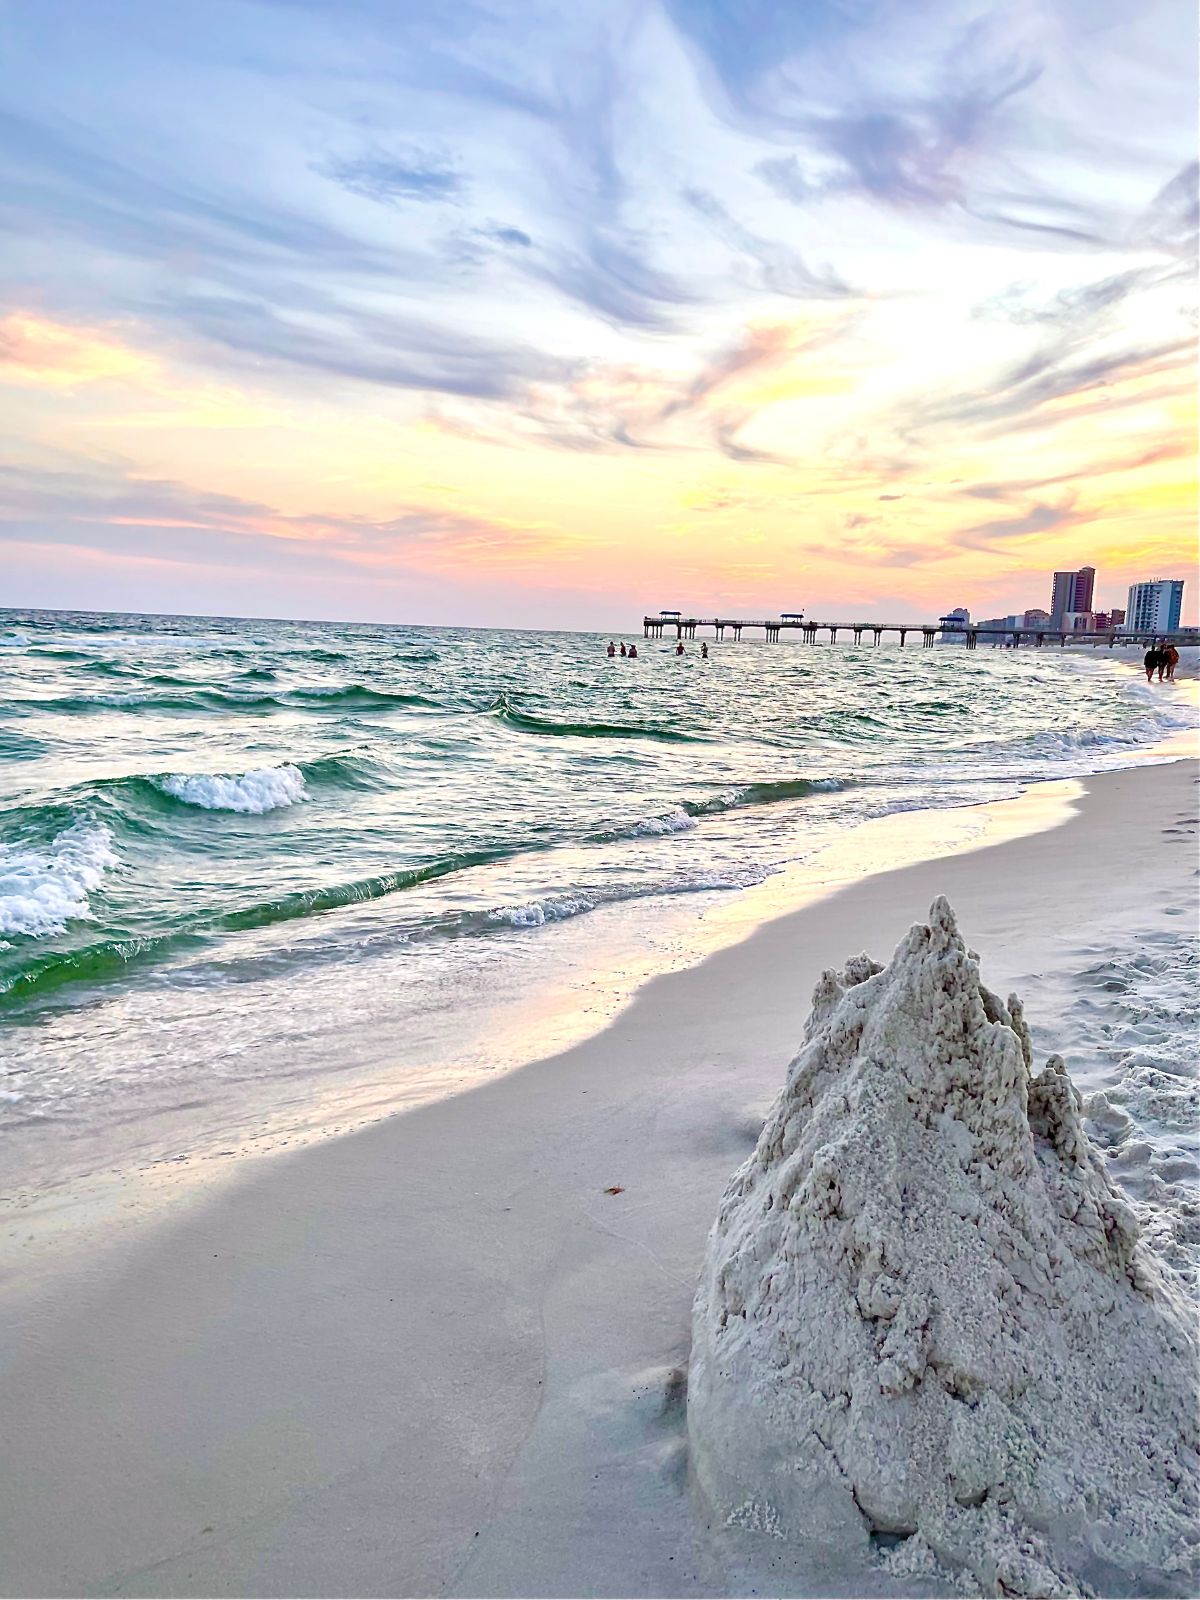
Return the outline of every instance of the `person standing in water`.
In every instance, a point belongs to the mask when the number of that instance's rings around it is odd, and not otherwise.
[[[681,640],[677,645],[675,653],[677,657],[685,655],[685,649]]]
[[[1179,650],[1172,644],[1167,647],[1165,652],[1166,676],[1167,681],[1174,681],[1176,667],[1180,659]]]
[[[623,641],[620,646],[619,653],[622,658],[626,657],[628,653],[627,648]]]
[[[635,644],[631,644],[629,647],[628,654],[629,659],[638,659],[638,652]]]
[[[1149,684],[1152,680],[1154,671],[1160,661],[1160,653],[1156,646],[1152,645],[1147,651],[1144,657],[1144,664],[1146,671],[1146,679]]]
[[[616,654],[616,647],[614,642],[611,639],[607,647],[607,656],[612,659]]]

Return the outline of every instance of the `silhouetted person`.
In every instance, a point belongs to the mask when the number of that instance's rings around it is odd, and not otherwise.
[[[677,657],[685,655],[685,649],[681,640],[677,645],[675,653]]]
[[[635,644],[630,644],[628,652],[628,657],[631,659],[638,659],[638,652]]]
[[[616,654],[616,647],[614,642],[611,639],[607,647],[607,656],[612,659]]]
[[[701,655],[703,659],[707,659],[709,654],[708,646],[707,642],[703,642],[701,648]]]
[[[1175,670],[1180,658],[1178,650],[1174,645],[1169,645],[1165,651],[1166,671],[1166,677],[1168,681],[1174,681]]]
[[[619,653],[622,658],[626,657],[628,653],[627,648],[623,641],[620,646]]]
[[[1159,664],[1159,652],[1156,646],[1151,646],[1147,651],[1144,657],[1144,663],[1148,684],[1152,681],[1154,670]]]

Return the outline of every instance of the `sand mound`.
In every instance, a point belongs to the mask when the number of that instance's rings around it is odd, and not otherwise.
[[[1081,1125],[1079,1098],[1057,1056],[1033,1077],[1029,1037],[1015,996],[1005,1006],[985,988],[944,899],[900,944],[886,970],[861,956],[819,982],[804,1042],[752,1156],[732,1178],[711,1236],[695,1308],[688,1411],[693,1459],[701,1485],[724,1518],[782,1536],[884,1547],[895,1572],[950,1568],[957,1582],[988,1594],[1194,1594],[1198,1465],[1197,1352],[1188,1311],[1159,1268]]]

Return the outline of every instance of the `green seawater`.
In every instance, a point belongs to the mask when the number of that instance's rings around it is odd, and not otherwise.
[[[1015,793],[1028,783],[1127,763],[1186,715],[1178,698],[1154,692],[1127,664],[1057,652],[724,643],[676,657],[673,641],[637,641],[639,659],[608,658],[600,635],[11,611],[0,616],[0,1127],[136,1116],[164,1093],[203,1100],[215,1079],[265,1074],[317,1028],[365,1038],[383,1013],[398,1038],[418,1036],[429,1007],[535,985],[561,925],[621,906],[631,921],[754,884],[855,823],[896,810],[966,805]]]

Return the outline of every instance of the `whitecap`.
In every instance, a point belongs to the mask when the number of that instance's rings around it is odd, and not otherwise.
[[[670,812],[660,816],[644,819],[631,826],[628,831],[628,837],[661,836],[677,832],[693,829],[696,825],[695,819],[680,807]]]
[[[596,902],[583,897],[560,896],[556,898],[497,908],[488,914],[488,920],[494,923],[503,923],[516,928],[540,927],[549,922],[564,920],[579,914],[595,909]]]
[[[99,886],[106,870],[118,864],[111,848],[111,832],[102,822],[80,819],[58,834],[50,844],[41,848],[0,844],[0,933],[40,937],[62,931],[71,920],[93,920],[87,896]]]
[[[282,766],[250,770],[240,775],[215,775],[197,774],[171,775],[154,780],[162,791],[185,803],[205,809],[229,811],[246,814],[263,814],[272,810],[290,806],[305,798],[305,779],[297,766],[287,763]]]

